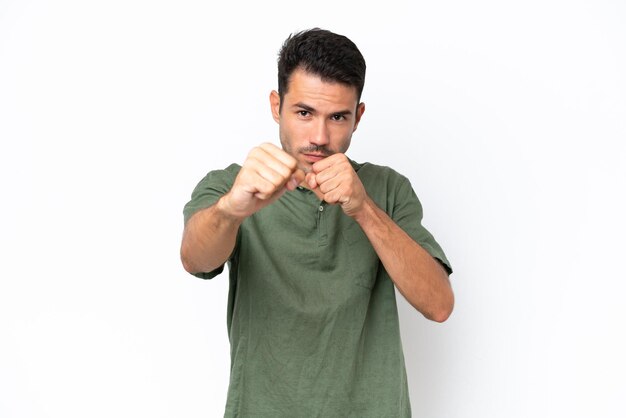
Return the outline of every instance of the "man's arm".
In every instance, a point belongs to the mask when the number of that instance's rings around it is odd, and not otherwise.
[[[224,264],[234,249],[238,229],[243,219],[234,217],[224,210],[222,197],[215,205],[197,212],[187,221],[184,229],[181,247],[181,259],[184,269],[190,273],[210,272]]]
[[[186,222],[181,245],[181,260],[184,267],[190,273],[210,272],[223,264],[233,251],[239,226],[249,216],[278,199],[287,190],[293,190],[304,178],[304,174],[297,166],[297,161],[287,153],[272,144],[267,143],[255,148],[249,153],[230,190],[218,200],[215,205],[197,212]]]
[[[404,231],[382,210],[368,197],[364,200],[362,208],[354,217],[365,233],[397,288],[412,306],[422,313],[426,318],[438,322],[444,322],[451,314],[454,303],[454,297],[447,273],[441,265],[423,248],[418,244]]]
[[[447,273],[439,263],[407,234],[382,210],[368,197],[360,180],[345,155],[335,154],[314,164],[312,173],[307,174],[306,181],[326,202],[340,204],[345,213],[356,221],[365,233],[395,285],[403,296],[420,312],[427,318],[439,322],[445,321],[451,313],[454,305],[454,297]]]

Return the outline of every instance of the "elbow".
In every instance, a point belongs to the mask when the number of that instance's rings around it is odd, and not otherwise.
[[[191,260],[185,245],[183,241],[183,243],[181,246],[180,255],[180,259],[184,270],[191,274],[199,273],[195,265]]]
[[[440,306],[429,315],[428,319],[438,323],[442,323],[446,321],[451,315],[453,311],[454,305],[454,295],[450,289],[449,294],[445,297]]]
[[[196,270],[189,261],[182,256],[181,255],[181,260],[183,267],[185,271],[191,274],[194,274],[198,272]]]
[[[213,265],[210,261],[206,261],[200,258],[190,247],[183,244],[181,247],[180,255],[180,259],[183,267],[185,271],[193,275],[195,275],[199,273],[210,272],[218,268],[221,264]]]
[[[452,308],[447,310],[442,310],[435,313],[429,318],[427,318],[431,320],[438,323],[442,323],[446,321],[450,316],[452,312]]]
[[[192,266],[186,258],[181,254],[181,262],[183,267],[185,271],[191,274],[195,273],[195,272]]]

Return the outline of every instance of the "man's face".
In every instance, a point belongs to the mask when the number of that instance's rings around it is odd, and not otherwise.
[[[345,153],[350,144],[352,134],[356,129],[365,108],[363,103],[357,104],[357,93],[355,88],[343,84],[323,81],[319,76],[308,73],[298,68],[292,74],[289,81],[287,92],[284,96],[281,110],[279,94],[275,91],[271,91],[270,100],[273,117],[279,125],[280,140],[284,150],[298,160],[299,167],[306,172],[310,172],[312,164],[334,153]]]

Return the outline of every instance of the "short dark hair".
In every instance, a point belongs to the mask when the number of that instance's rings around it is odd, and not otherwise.
[[[315,28],[289,35],[285,41],[279,53],[278,64],[278,90],[281,101],[281,108],[284,96],[287,92],[289,80],[294,70],[301,68],[307,72],[320,76],[321,80],[341,83],[355,88],[357,93],[357,104],[360,99],[364,85],[366,68],[365,60],[355,44],[348,38],[323,29]]]

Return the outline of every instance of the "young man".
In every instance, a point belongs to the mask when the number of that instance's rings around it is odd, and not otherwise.
[[[207,280],[222,272],[225,261],[229,263],[230,286],[228,309],[228,327],[231,346],[231,375],[225,417],[410,417],[410,406],[400,337],[394,287],[425,317],[442,323],[451,313],[454,299],[448,278],[451,268],[440,246],[421,224],[422,208],[408,180],[390,168],[353,162],[344,155],[366,107],[360,100],[365,74],[365,61],[356,46],[346,37],[315,28],[288,37],[279,56],[279,89],[270,93],[271,114],[279,125],[281,148],[267,143],[252,149],[241,167],[234,164],[223,170],[212,171],[198,184],[184,210],[185,227],[180,254],[185,270]]]

